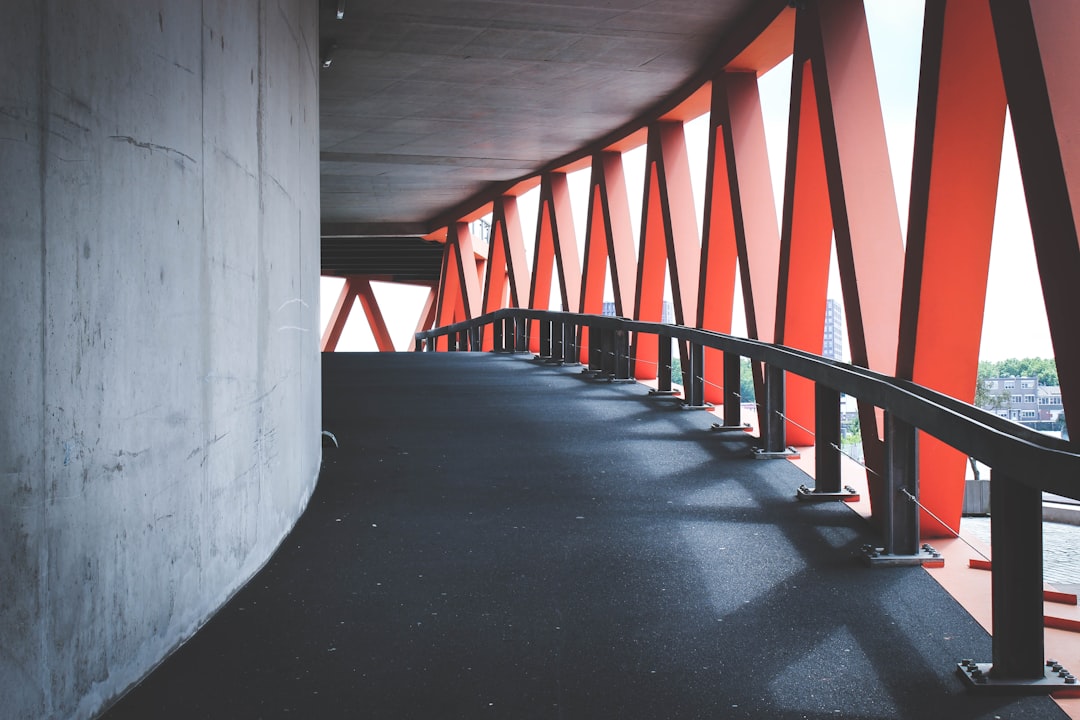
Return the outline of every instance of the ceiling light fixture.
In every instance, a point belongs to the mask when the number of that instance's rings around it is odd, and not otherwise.
[[[333,54],[337,47],[336,43],[332,43],[327,46],[322,55],[321,60],[321,66],[324,70],[330,68],[333,60]]]
[[[345,8],[345,0],[337,0],[336,16],[337,20],[343,20],[344,16]]]

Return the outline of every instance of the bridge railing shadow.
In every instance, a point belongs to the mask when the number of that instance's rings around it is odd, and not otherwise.
[[[754,361],[759,408],[760,439],[754,455],[762,458],[787,457],[785,384],[786,372],[811,380],[815,388],[815,489],[800,489],[800,500],[843,499],[852,492],[840,485],[840,394],[858,399],[861,417],[874,418],[882,410],[883,441],[876,428],[863,427],[873,521],[881,533],[881,547],[866,547],[864,560],[871,565],[919,564],[933,557],[920,542],[918,436],[920,430],[991,468],[993,646],[991,663],[962,663],[957,670],[974,690],[1024,693],[1049,692],[1077,682],[1046,666],[1043,633],[1042,492],[1050,492],[1080,501],[1080,456],[1067,441],[1039,433],[912,382],[784,346],[689,327],[606,316],[522,309],[504,309],[463,322],[415,334],[416,351],[460,351],[529,352],[531,338],[541,357],[556,362],[586,362],[589,371],[615,381],[634,379],[635,362],[653,362],[643,356],[655,344],[658,393],[671,392],[671,341],[679,342],[686,407],[705,407],[705,348],[723,352],[723,387],[738,387],[742,357]],[[722,428],[742,429],[739,394],[724,392]]]

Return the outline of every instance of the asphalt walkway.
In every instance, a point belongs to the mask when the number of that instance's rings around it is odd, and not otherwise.
[[[598,382],[569,367],[545,366],[520,355],[456,354],[337,354],[324,356],[324,427],[335,433],[342,447],[325,451],[323,475],[308,510],[269,564],[200,632],[109,713],[108,718],[649,718],[1061,718],[1064,713],[1049,699],[968,696],[953,672],[959,658],[990,659],[988,634],[920,568],[865,569],[852,556],[863,543],[875,541],[861,518],[842,504],[805,505],[792,498],[806,478],[791,462],[749,460],[747,435],[708,431],[713,418],[649,396],[641,385]]]

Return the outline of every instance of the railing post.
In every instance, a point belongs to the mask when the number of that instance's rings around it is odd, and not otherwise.
[[[863,546],[864,561],[871,567],[909,565],[943,566],[944,561],[930,545],[919,546],[918,429],[888,411],[884,413],[885,447],[884,487],[881,504],[883,547]]]
[[[623,329],[619,329],[613,332],[613,351],[614,353],[613,380],[618,381],[631,381],[630,364],[630,350],[629,333]]]
[[[759,459],[793,457],[796,453],[787,447],[785,421],[785,370],[766,363],[764,371],[765,379],[765,398],[759,404],[759,422],[762,448],[755,450],[754,457]]]
[[[797,498],[804,501],[816,501],[835,500],[856,501],[860,497],[852,487],[841,488],[841,456],[840,452],[841,432],[840,392],[817,381],[815,389],[815,486],[812,490],[803,485],[798,489]]]
[[[596,327],[590,326],[588,335],[589,351],[588,357],[589,361],[588,370],[595,374],[599,374],[603,372],[603,337],[604,331]]]
[[[492,346],[493,352],[498,353],[506,352],[505,351],[503,330],[504,326],[503,320],[497,319],[492,324]]]
[[[741,356],[733,351],[723,351],[723,372],[722,376],[723,388],[723,424],[713,424],[713,430],[744,430],[747,428],[741,424],[741,396],[740,392],[741,378]]]
[[[565,356],[564,354],[565,350],[564,345],[565,322],[560,319],[551,321],[551,343],[550,362],[563,363]]]
[[[997,694],[1036,694],[1077,687],[1076,678],[1060,664],[1044,660],[1042,492],[992,468],[991,475],[992,618],[992,663],[980,663],[964,659],[956,668],[971,690]]]
[[[704,346],[689,341],[689,367],[683,369],[683,382],[685,401],[682,409],[712,409],[712,405],[704,402]]]
[[[919,519],[918,508],[913,499],[918,497],[918,464],[917,431],[913,426],[886,411],[885,418],[886,471],[885,526],[884,545],[886,553],[893,555],[915,555],[919,548]]]
[[[659,334],[658,339],[657,368],[657,389],[648,391],[650,395],[670,396],[678,393],[672,389],[672,353],[671,349],[672,341],[669,335]]]
[[[551,357],[551,321],[546,319],[539,320],[539,347],[538,358],[547,360]]]
[[[482,348],[483,326],[478,323],[473,325],[468,329],[470,346],[468,350],[475,352],[480,352]]]
[[[528,333],[529,321],[523,316],[514,318],[515,331],[514,329],[514,352],[528,352]]]
[[[601,331],[602,338],[601,343],[601,377],[611,378],[615,377],[615,330],[606,328]]]
[[[1042,492],[991,469],[991,515],[993,636],[993,667],[990,673],[992,679],[1036,679],[1045,677],[1043,615],[1043,567]]]
[[[578,325],[573,322],[563,322],[563,363],[578,364],[580,357],[577,341]]]

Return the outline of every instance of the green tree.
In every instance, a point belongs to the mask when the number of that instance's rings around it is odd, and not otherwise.
[[[755,393],[751,361],[747,358],[742,358],[740,369],[740,396],[741,402],[751,403],[755,401]]]

